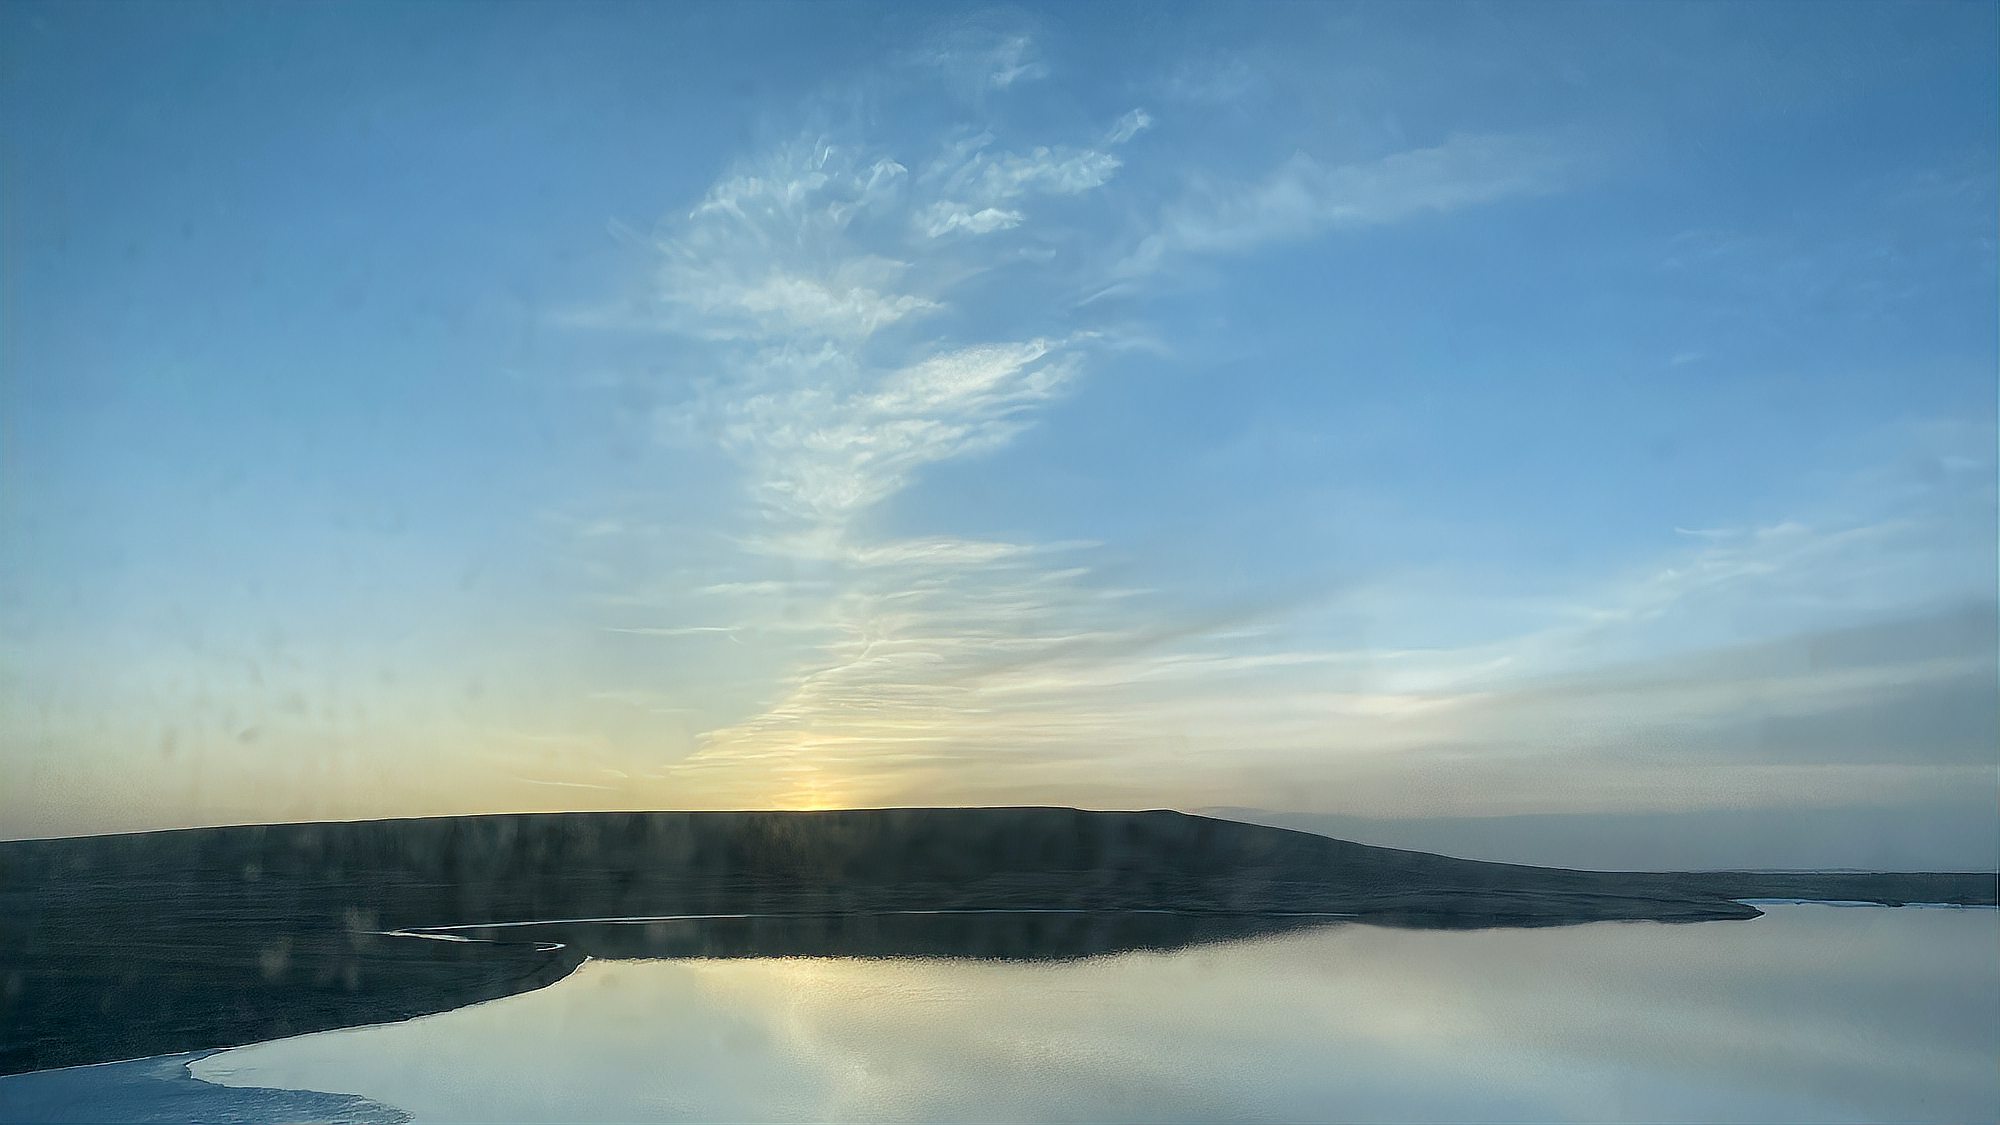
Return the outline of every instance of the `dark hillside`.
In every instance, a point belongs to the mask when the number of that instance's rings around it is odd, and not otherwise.
[[[770,813],[548,814],[240,827],[0,844],[0,1073],[226,1045],[319,1029],[407,1017],[541,986],[567,973],[581,956],[685,954],[1073,956],[1218,939],[1301,925],[1306,913],[1409,926],[1537,926],[1620,919],[1695,921],[1756,917],[1735,899],[1770,897],[1993,903],[1992,875],[1613,874],[1491,864],[1349,843],[1309,834],[1168,812],[1096,813],[1054,807]],[[383,931],[512,922],[710,914],[786,916],[765,924],[676,924],[671,930],[569,926],[560,935],[504,928],[477,934],[493,945],[382,936]],[[1042,920],[861,921],[907,911],[1043,911]],[[1164,912],[1190,921],[1134,921],[1129,912]]]

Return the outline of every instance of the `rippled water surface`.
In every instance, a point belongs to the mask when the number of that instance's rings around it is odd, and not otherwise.
[[[1990,910],[1896,909],[1786,905],[1751,923],[1608,923],[1560,929],[1441,932],[1340,925],[1190,949],[1056,961],[765,958],[592,962],[551,989],[401,1024],[318,1034],[220,1053],[192,1065],[211,1082],[361,1094],[427,1121],[696,1119],[701,1120],[1993,1120],[2000,1112],[2000,914]]]

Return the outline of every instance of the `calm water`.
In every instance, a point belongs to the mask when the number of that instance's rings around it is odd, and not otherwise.
[[[363,1094],[429,1121],[667,1119],[1144,1120],[1992,1120],[2000,1111],[2000,912],[1778,905],[1756,922],[1672,926],[1628,922],[1534,931],[1425,932],[1342,925],[1229,944],[1062,962],[794,959],[593,962],[548,990],[406,1023],[308,1036],[221,1053],[192,1064],[195,1076],[225,1084]]]

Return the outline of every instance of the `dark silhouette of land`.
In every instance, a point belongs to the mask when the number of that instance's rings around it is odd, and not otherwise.
[[[1608,920],[1680,922],[1756,918],[1755,898],[1994,904],[1994,874],[1603,873],[1494,864],[1350,843],[1304,833],[1168,812],[1101,813],[1051,807],[771,813],[544,814],[241,827],[0,843],[0,1074],[221,1046],[426,1014],[548,985],[589,956],[851,956],[1068,957],[1232,939],[1342,921],[1425,927],[1549,926]]]

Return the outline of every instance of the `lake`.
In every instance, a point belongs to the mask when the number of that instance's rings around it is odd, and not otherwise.
[[[1978,1120],[2000,1116],[2000,912],[1774,904],[1756,921],[1679,925],[1621,922],[1548,929],[1437,931],[1334,924],[1221,944],[1056,961],[794,957],[592,961],[552,988],[403,1023],[315,1034],[212,1054],[190,1062],[192,1074],[211,1083],[359,1095],[428,1122],[520,1120],[1148,1120],[1760,1120],[1765,1121]]]

